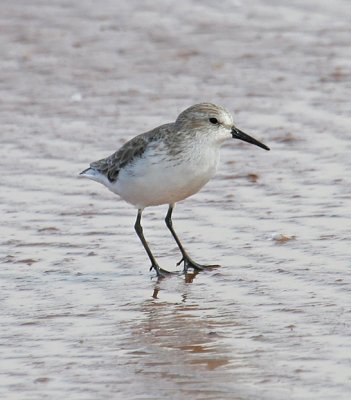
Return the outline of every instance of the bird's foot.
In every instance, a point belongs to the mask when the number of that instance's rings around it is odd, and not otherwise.
[[[164,278],[171,275],[173,273],[168,271],[162,268],[157,264],[152,264],[150,268],[150,272],[153,268],[156,272],[156,274],[158,278]]]
[[[190,257],[186,256],[183,256],[181,260],[177,263],[177,266],[179,266],[183,261],[184,263],[183,273],[184,271],[185,275],[190,267],[196,271],[202,271],[206,269],[211,269],[220,267],[220,265],[216,264],[205,265],[197,263],[198,262],[193,261]]]

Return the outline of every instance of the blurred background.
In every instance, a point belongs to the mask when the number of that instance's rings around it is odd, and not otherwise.
[[[214,399],[348,399],[351,391],[350,292],[350,226],[351,148],[350,91],[351,87],[350,6],[349,0],[281,1],[129,1],[2,0],[0,4],[0,90],[1,96],[0,119],[0,204],[1,216],[0,257],[1,345],[0,396],[4,399],[184,399],[205,400]],[[133,229],[136,211],[97,183],[76,177],[93,160],[110,155],[127,140],[158,125],[173,121],[180,111],[197,102],[210,101],[229,108],[238,127],[271,147],[271,153],[233,140],[223,147],[221,167],[215,179],[195,196],[176,205],[174,224],[189,253],[199,262],[220,263],[221,268],[185,278],[181,275],[158,282],[149,268],[148,259]],[[176,270],[180,255],[163,222],[167,206],[145,210],[144,233],[163,268]]]

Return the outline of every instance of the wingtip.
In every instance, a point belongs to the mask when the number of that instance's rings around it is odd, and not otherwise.
[[[84,175],[85,175],[85,174],[90,168],[90,167],[82,171],[78,174],[79,176]]]

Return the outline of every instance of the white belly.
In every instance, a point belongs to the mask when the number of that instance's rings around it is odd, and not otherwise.
[[[123,199],[139,208],[164,204],[172,204],[184,199],[196,193],[212,178],[216,171],[219,159],[219,150],[210,149],[182,159],[170,160],[162,154],[148,154],[146,153],[144,157],[137,159],[135,163],[129,167],[121,170],[116,182],[108,186],[111,191],[120,195]]]

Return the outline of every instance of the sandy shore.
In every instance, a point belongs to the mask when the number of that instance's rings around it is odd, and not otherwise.
[[[0,242],[1,328],[0,398],[5,399],[127,399],[132,400],[185,399],[199,400],[252,399],[349,399],[351,388],[350,296],[350,224],[351,150],[350,89],[351,85],[350,10],[349,1],[223,1],[219,7],[208,1],[169,2],[63,1],[3,1],[0,6],[1,29],[0,188],[1,232]],[[173,221],[190,254],[200,262],[220,263],[223,267],[186,279],[182,275],[158,283],[148,270],[149,262],[133,230],[135,210],[98,184],[76,177],[89,162],[108,155],[126,140],[157,125],[172,121],[182,109],[202,100],[222,104],[234,113],[237,126],[272,147],[271,153],[234,141],[224,146],[219,174],[202,192],[177,206]],[[145,211],[145,234],[163,267],[175,270],[180,256],[163,223],[166,206]]]

